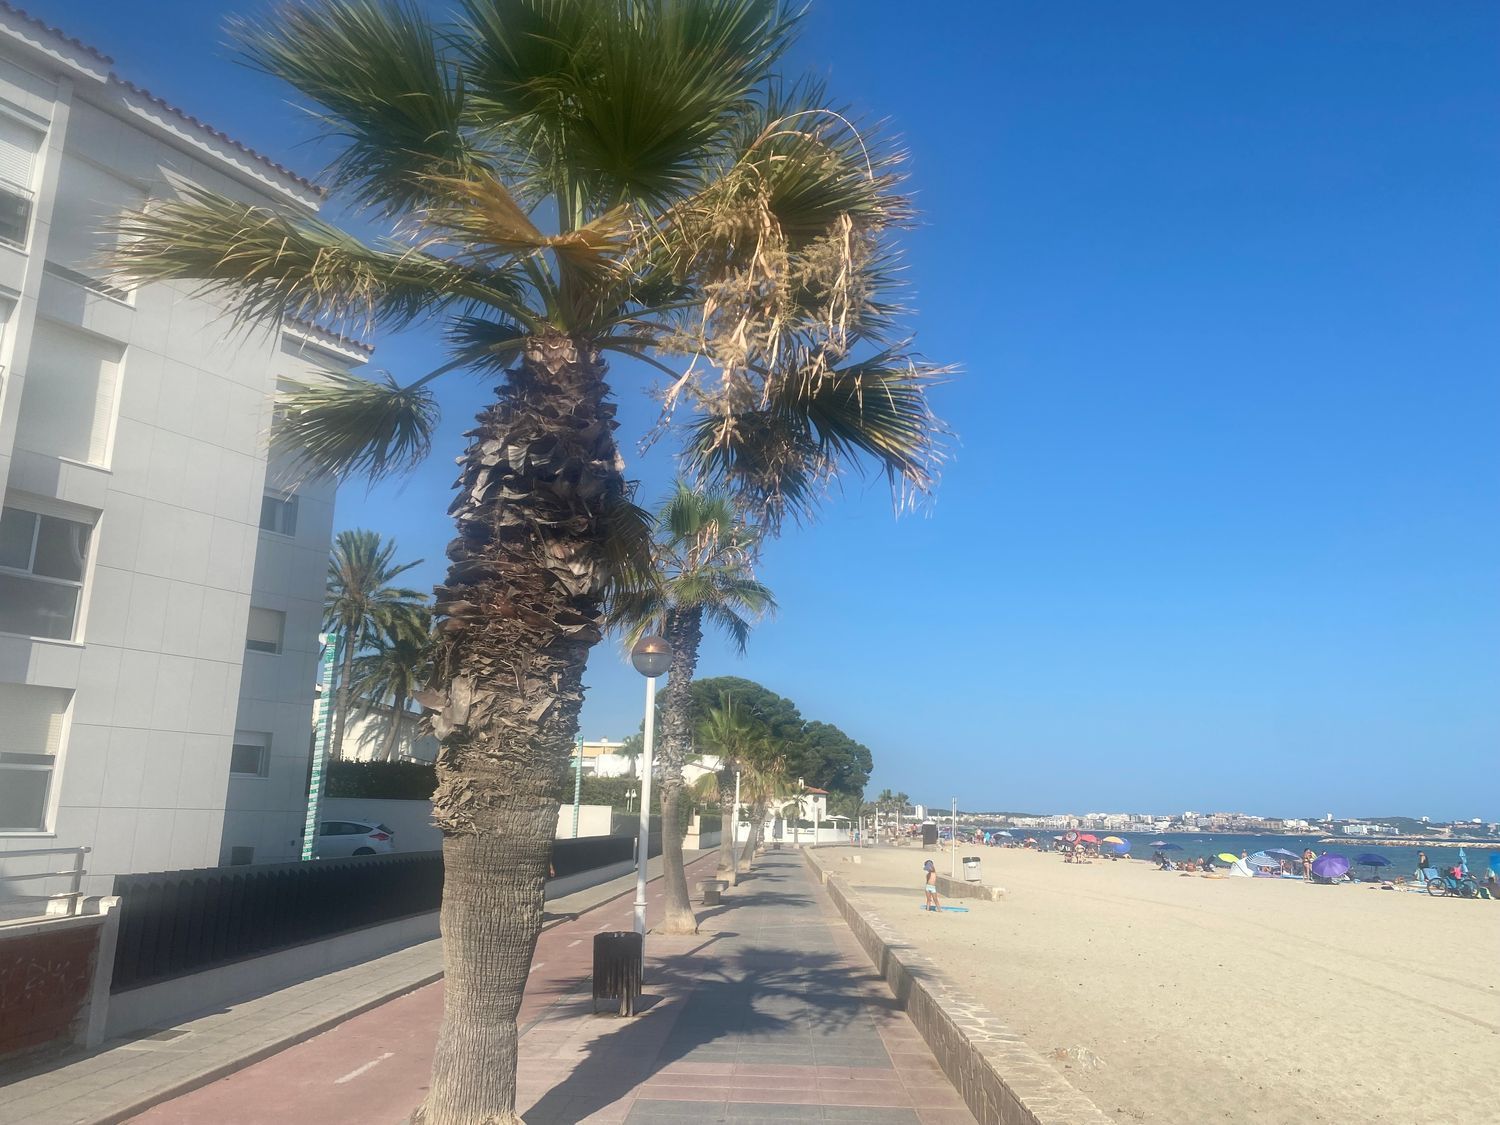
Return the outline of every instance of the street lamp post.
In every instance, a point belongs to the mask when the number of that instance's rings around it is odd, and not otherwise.
[[[661,637],[647,636],[637,643],[631,651],[631,661],[636,670],[646,677],[646,687],[642,765],[641,794],[637,847],[637,880],[634,910],[634,930],[644,938],[646,931],[646,897],[649,844],[649,826],[654,738],[656,679],[669,669],[672,653],[671,647]]]

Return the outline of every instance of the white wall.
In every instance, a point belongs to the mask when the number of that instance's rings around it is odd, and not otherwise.
[[[321,805],[321,818],[326,820],[344,818],[377,820],[393,829],[398,852],[436,850],[441,848],[441,832],[431,824],[431,803],[427,801],[399,800],[369,800],[357,798],[325,798]],[[580,805],[579,837],[610,835],[612,808],[605,805]],[[573,806],[569,803],[559,807],[556,835],[560,839],[571,838]]]
[[[0,635],[0,680],[72,692],[42,832],[0,831],[0,874],[9,869],[4,852],[46,846],[90,846],[88,890],[103,891],[114,873],[211,866],[219,861],[228,803],[247,815],[242,824],[284,844],[296,836],[311,711],[313,650],[333,492],[310,494],[303,513],[307,532],[285,550],[262,552],[258,524],[266,477],[270,398],[279,375],[308,368],[282,350],[282,332],[273,326],[238,326],[186,284],[155,284],[113,297],[59,273],[59,267],[94,270],[83,254],[108,238],[95,221],[124,201],[170,196],[186,181],[264,203],[309,204],[312,197],[254,158],[107,77],[107,66],[62,38],[0,10],[0,102],[45,133],[33,180],[34,215],[25,247],[0,246],[0,303],[11,310],[0,343],[0,489],[17,506],[37,505],[93,525],[79,624],[71,642]],[[29,378],[57,377],[54,351],[70,338],[89,341],[120,359],[116,382],[98,402],[103,424],[74,458],[62,457],[45,429],[31,433],[19,426]],[[259,728],[274,732],[272,769],[243,793],[230,794],[229,758],[245,670]],[[286,658],[245,653],[245,621],[253,598],[281,597],[288,616]],[[33,403],[47,403],[49,387],[38,381]]]

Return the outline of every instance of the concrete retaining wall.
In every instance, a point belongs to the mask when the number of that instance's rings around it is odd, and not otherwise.
[[[804,851],[805,862],[826,887],[830,897],[980,1125],[1108,1125],[1112,1120],[1058,1074],[1056,1070],[992,1013],[974,1002],[929,961],[904,942],[840,878],[823,869],[816,853]]]
[[[320,819],[374,820],[393,829],[397,852],[436,851],[442,848],[442,834],[431,822],[431,802],[424,800],[397,800],[354,798],[323,798],[320,807]],[[612,808],[607,805],[580,805],[578,836],[589,837],[610,835]],[[559,839],[571,838],[573,834],[573,806],[569,800],[559,807],[556,834]]]
[[[1006,893],[1004,888],[988,886],[982,883],[968,882],[961,878],[952,878],[938,874],[937,879],[938,891],[941,896],[951,898],[970,898],[991,901],[999,901],[1004,898]]]

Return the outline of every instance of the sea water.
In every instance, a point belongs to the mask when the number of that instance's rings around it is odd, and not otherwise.
[[[1431,865],[1445,870],[1458,862],[1459,845],[1435,842],[1425,847],[1383,846],[1363,838],[1352,837],[1337,844],[1319,844],[1320,836],[1169,833],[1163,834],[1091,831],[1096,836],[1116,835],[1131,842],[1130,859],[1149,861],[1155,849],[1149,845],[1151,841],[1162,840],[1179,846],[1182,850],[1165,853],[1173,860],[1194,859],[1226,853],[1237,856],[1277,848],[1300,855],[1309,847],[1317,856],[1325,853],[1342,855],[1353,863],[1358,856],[1365,854],[1381,856],[1390,861],[1390,867],[1351,866],[1351,874],[1363,878],[1373,874],[1388,877],[1415,874],[1418,851],[1426,851]],[[1470,872],[1482,880],[1487,872],[1490,854],[1500,855],[1500,839],[1492,845],[1464,845]],[[1051,837],[1058,833],[1030,832],[1037,838],[1055,844]],[[1299,861],[1294,863],[1294,870],[1300,877],[1301,867]]]

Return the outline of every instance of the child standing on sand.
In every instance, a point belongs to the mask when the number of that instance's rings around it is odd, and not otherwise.
[[[940,902],[936,887],[936,877],[935,865],[932,860],[926,860],[924,864],[924,880],[923,884],[924,898],[924,909],[936,912],[940,910]]]

